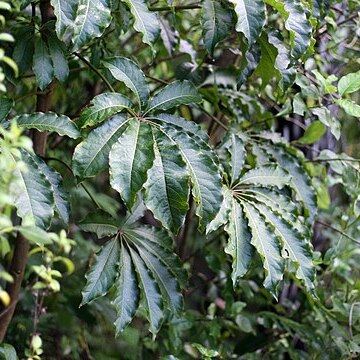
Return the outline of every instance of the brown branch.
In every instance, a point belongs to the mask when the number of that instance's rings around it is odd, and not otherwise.
[[[19,233],[18,234],[15,243],[14,253],[12,259],[9,272],[12,276],[14,281],[12,283],[8,283],[6,290],[10,296],[11,302],[8,308],[5,309],[0,315],[0,343],[4,340],[8,327],[13,317],[19,297],[26,266],[28,253],[30,246],[29,241]],[[49,111],[51,107],[51,98],[54,82],[52,82],[43,92],[37,95],[36,111],[45,112]],[[40,132],[36,130],[32,130],[31,136],[33,141],[33,146],[35,153],[41,156],[44,156],[46,152],[47,134],[46,132]],[[40,9],[42,17],[42,24],[46,23],[54,18],[53,8],[51,7],[50,0],[41,0],[40,5]]]
[[[338,233],[352,241],[358,244],[360,244],[360,241],[352,237],[346,233],[339,229],[327,223],[323,222],[319,220],[316,220],[315,222]]]
[[[8,327],[12,319],[18,300],[21,288],[21,284],[23,279],[26,266],[26,261],[29,249],[29,244],[28,240],[24,238],[21,234],[18,234],[15,243],[15,248],[9,272],[12,276],[14,281],[7,286],[7,291],[11,299],[11,303],[8,308],[5,309],[0,316],[0,343],[4,340]]]
[[[201,7],[200,3],[195,3],[197,4],[180,5],[170,6],[154,7],[150,7],[149,10],[152,11],[164,11],[181,10],[185,10],[200,9]]]

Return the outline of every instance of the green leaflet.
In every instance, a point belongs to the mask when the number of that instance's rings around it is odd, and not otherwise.
[[[78,120],[79,126],[83,128],[90,126],[98,125],[117,113],[120,112],[126,108],[131,108],[132,103],[127,97],[118,93],[104,93],[94,97],[87,108],[83,110]]]
[[[275,165],[269,164],[264,166],[252,169],[245,173],[240,179],[237,185],[248,184],[264,186],[275,186],[280,189],[285,186],[290,184],[291,178],[289,174],[285,170],[280,167]]]
[[[164,227],[176,234],[185,221],[185,216],[188,209],[189,187],[189,177],[186,165],[180,154],[179,150],[176,144],[169,139],[165,134],[153,127],[152,129],[155,146],[155,158],[153,166],[148,173],[148,180],[145,185],[146,191],[144,200],[145,204],[153,213],[155,217],[162,223]]]
[[[254,142],[251,145],[251,149],[252,153],[255,157],[256,165],[259,167],[271,163],[271,160],[269,156],[259,145]]]
[[[254,188],[244,190],[244,194],[249,195],[253,198],[254,201],[261,202],[270,207],[273,211],[277,211],[281,213],[284,218],[288,221],[294,224],[300,224],[299,231],[303,233],[307,232],[306,228],[297,221],[298,211],[297,207],[290,197],[283,194],[278,190],[271,188],[252,187]]]
[[[173,241],[164,230],[147,226],[141,226],[133,223],[139,215],[128,213],[124,220],[118,222],[99,209],[97,212],[89,215],[79,226],[86,231],[95,231],[100,237],[112,234],[118,234],[103,247],[96,256],[93,264],[87,274],[87,283],[83,293],[82,305],[106,294],[114,284],[113,301],[117,314],[115,324],[118,336],[131,321],[139,307],[140,293],[150,324],[150,330],[155,335],[158,331],[164,317],[164,305],[173,313],[177,314],[183,309],[183,301],[179,284],[184,286],[187,279],[186,274],[179,259],[173,252]],[[143,206],[140,201],[134,213],[143,211]],[[123,223],[120,227],[117,223]]]
[[[338,99],[337,101],[336,99],[336,103],[343,108],[346,113],[352,116],[356,117],[360,117],[360,105],[359,105],[354,102],[350,100],[344,99]]]
[[[118,232],[119,226],[118,222],[108,213],[100,209],[99,208],[96,212],[88,214],[78,225],[81,230],[87,232],[92,232],[96,233],[97,237],[101,238],[114,235]]]
[[[242,51],[244,51],[244,55],[241,61],[240,71],[240,75],[237,80],[239,86],[245,83],[248,79],[254,72],[258,65],[261,59],[260,46],[255,42],[250,49],[246,51],[246,46],[242,43]],[[236,105],[236,98],[232,97],[230,100],[232,104]],[[241,116],[235,112],[236,116],[241,119]]]
[[[281,213],[274,212],[270,208],[263,204],[257,204],[254,205],[265,217],[268,222],[275,228],[275,234],[282,240],[283,257],[289,257],[294,262],[297,269],[296,274],[297,278],[303,280],[308,290],[312,290],[314,287],[315,272],[312,260],[312,252],[309,243],[289,222],[282,218]]]
[[[291,224],[291,226],[310,242],[311,236],[311,229],[307,225],[302,223],[299,219],[298,210],[296,206],[292,201],[292,199],[282,194],[277,190],[265,188],[255,188],[251,189],[245,189],[244,194],[248,197],[250,197],[252,201],[261,203],[265,205],[269,208],[274,212],[280,213],[282,218],[286,221]]]
[[[325,134],[326,130],[326,126],[320,121],[313,121],[306,129],[304,134],[303,135],[299,140],[298,138],[298,142],[304,144],[312,144],[317,141]]]
[[[339,120],[332,116],[330,110],[325,107],[321,107],[319,108],[315,108],[311,110],[312,113],[317,116],[320,121],[325,125],[330,128],[331,133],[333,134],[337,141],[338,139],[339,141],[341,134],[341,125],[339,121]]]
[[[172,54],[176,47],[178,39],[178,33],[174,30],[172,28],[167,20],[161,17],[159,17],[159,21],[161,29],[160,35],[163,41],[165,47],[169,55],[173,55]]]
[[[123,132],[129,120],[123,115],[115,115],[114,117],[107,121],[99,127],[89,133],[88,137],[75,148],[72,167],[75,175],[82,179],[94,176],[103,170],[107,168],[109,161],[109,155],[111,147],[117,140]]]
[[[120,271],[120,275],[115,284],[115,294],[112,303],[115,307],[117,316],[115,320],[116,336],[119,336],[121,333],[134,317],[139,304],[140,294],[136,276],[135,269],[130,257],[129,252],[123,241],[121,243]]]
[[[13,58],[17,65],[18,65],[19,73],[22,74],[26,71],[33,65],[34,43],[33,39],[34,35],[34,25],[32,24],[30,25],[25,25],[21,26],[19,30],[17,31],[16,36],[15,45],[13,53]]]
[[[261,54],[261,58],[259,63],[255,71],[255,74],[262,78],[262,82],[261,89],[264,89],[266,85],[270,82],[271,79],[275,77],[279,79],[281,74],[279,70],[276,66],[276,62],[278,58],[278,50],[273,44],[269,42],[268,36],[265,32],[259,37],[258,42],[260,46]]]
[[[104,67],[108,69],[111,73],[113,77],[117,80],[124,82],[127,87],[136,95],[140,107],[146,105],[149,97],[149,89],[144,74],[138,66],[132,61],[126,58],[122,57],[114,57],[107,60],[103,62]]]
[[[56,20],[56,32],[59,39],[63,41],[66,35],[70,35],[70,33],[74,24],[75,19],[78,0],[50,0],[52,7],[53,5],[55,15],[57,19]]]
[[[208,234],[215,231],[220,227],[227,224],[229,220],[229,214],[231,210],[232,204],[232,199],[231,190],[229,189],[225,186],[223,186],[222,189],[223,196],[223,200],[220,208],[215,218],[207,225],[206,230],[206,234]]]
[[[235,287],[240,278],[245,275],[249,268],[253,255],[253,248],[250,242],[251,238],[251,234],[249,230],[247,222],[243,214],[243,211],[240,204],[233,197],[231,200],[231,210],[228,223],[225,227],[225,231],[228,233],[229,237],[228,243],[225,249],[226,253],[232,256],[233,259],[232,268],[233,266],[232,277],[233,284]]]
[[[61,42],[60,42],[55,34],[51,34],[48,39],[48,43],[49,51],[53,67],[53,70],[55,78],[62,82],[66,80],[69,74],[68,62],[65,55],[65,51]]]
[[[182,288],[186,285],[188,276],[186,272],[183,268],[181,261],[173,251],[173,240],[171,239],[166,231],[161,229],[147,226],[143,226],[139,227],[133,227],[127,230],[127,234],[128,234],[133,238],[131,239],[138,238],[144,248],[149,252],[158,257],[162,262],[169,270],[177,280]]]
[[[134,17],[134,29],[139,32],[141,32],[143,36],[142,38],[143,42],[151,46],[153,50],[153,45],[159,35],[161,30],[159,21],[157,16],[155,12],[150,12],[144,0],[121,0],[126,3]]]
[[[17,228],[20,233],[32,244],[34,244],[40,247],[44,247],[46,245],[52,244],[53,242],[51,239],[50,234],[48,233],[44,230],[36,226],[30,226],[24,225],[26,226],[18,226]]]
[[[148,108],[144,114],[157,110],[162,110],[164,111],[180,105],[184,105],[194,103],[198,103],[202,101],[202,99],[194,85],[188,81],[175,81],[162,89],[151,99]]]
[[[73,33],[72,37],[73,47],[73,51],[78,50],[82,46],[93,39],[102,35],[105,29],[110,25],[111,19],[110,0],[78,0],[78,5],[76,15],[73,26]]]
[[[216,45],[227,37],[231,33],[233,20],[232,14],[222,1],[214,0],[205,0],[202,7],[202,26],[203,38],[205,46],[209,54],[213,57],[214,50]]]
[[[245,162],[245,158],[246,156],[244,144],[242,139],[238,136],[234,134],[232,134],[230,138],[231,146],[229,147],[229,151],[231,155],[231,160],[230,164],[231,168],[231,183],[234,184],[238,179],[243,168]]]
[[[134,119],[129,123],[128,127],[119,138],[112,148],[109,155],[110,165],[110,182],[112,187],[119,192],[128,209],[131,210],[136,198],[137,192],[141,190],[147,179],[147,172],[152,166],[155,157],[153,146],[154,142],[150,125]]]
[[[137,241],[133,241],[133,242],[141,257],[144,262],[153,275],[160,289],[162,295],[170,311],[176,314],[179,314],[183,307],[183,299],[179,287],[178,283],[175,277],[171,273],[169,268],[165,267],[158,254],[154,254],[146,250],[141,241]]]
[[[0,345],[0,357],[4,359],[5,360],[17,360],[18,358],[16,352],[16,351],[12,345],[3,343],[3,344]]]
[[[192,187],[192,192],[196,206],[196,213],[200,220],[200,226],[204,227],[214,219],[219,210],[222,201],[221,184],[221,180],[216,163],[217,161],[216,156],[209,147],[203,144],[199,145],[195,138],[185,132],[176,126],[171,126],[163,124],[164,131],[171,139],[177,143],[183,158],[186,163],[189,170]]]
[[[274,64],[275,68],[279,70],[281,77],[280,86],[283,92],[287,89],[294,83],[296,76],[296,71],[294,67],[291,67],[291,62],[290,51],[284,43],[284,40],[280,32],[281,31],[271,31],[268,35],[268,39],[269,43],[273,45],[277,50],[277,56]]]
[[[339,80],[338,85],[338,91],[341,96],[358,91],[360,88],[360,71],[359,71],[355,73],[351,73],[344,76]]]
[[[265,23],[265,6],[263,0],[227,0],[234,4],[236,14],[237,18],[236,30],[244,34],[248,41],[249,48],[256,40],[258,38]]]
[[[58,214],[63,220],[66,224],[69,222],[70,206],[68,200],[68,196],[65,192],[62,185],[62,178],[60,174],[56,171],[47,165],[42,159],[35,155],[27,153],[36,163],[39,167],[42,173],[44,174],[51,185],[51,189],[53,193],[54,197],[55,205],[55,210]]]
[[[51,184],[38,165],[34,160],[31,155],[24,151],[21,159],[27,165],[27,171],[23,170],[19,170],[15,171],[14,175],[18,181],[13,189],[11,189],[11,194],[19,216],[20,218],[30,217],[34,219],[37,226],[43,229],[48,228],[54,213],[54,197]],[[13,163],[16,164],[20,159],[16,158],[10,152],[6,152],[9,163]]]
[[[120,222],[121,227],[125,227],[125,226],[129,227],[131,226],[144,216],[145,212],[147,209],[144,204],[142,200],[142,195],[138,196],[137,200],[133,207],[132,211],[127,213],[125,217]]]
[[[307,51],[309,47],[311,42],[312,32],[312,28],[310,22],[307,17],[303,4],[298,0],[286,0],[282,1],[276,0],[265,0],[268,4],[272,6],[279,11],[279,12],[285,19],[285,27],[290,33],[291,45],[292,49],[291,53],[292,57],[296,60],[303,56]]]
[[[144,307],[145,307],[150,324],[150,330],[154,335],[159,331],[163,318],[163,303],[159,287],[151,273],[147,270],[145,262],[141,258],[137,253],[137,252],[130,247],[130,252],[132,260],[135,266],[136,271],[138,278],[139,286],[141,289],[143,297]]]
[[[289,153],[280,145],[268,144],[268,146],[262,144],[262,148],[269,154],[278,162],[280,166],[287,170],[291,177],[291,187],[295,190],[297,199],[301,201],[308,212],[309,222],[312,223],[317,212],[316,199],[314,191],[311,185],[311,180],[305,169],[298,158],[294,156]]]
[[[14,101],[11,99],[5,96],[1,96],[0,99],[0,124],[4,122],[7,116],[14,105]]]
[[[251,243],[255,248],[262,258],[265,274],[264,287],[270,291],[275,298],[277,295],[277,289],[279,282],[283,279],[284,261],[280,254],[280,246],[279,241],[273,232],[269,229],[264,220],[254,205],[246,201],[241,201],[246,217],[247,217],[249,226],[251,230]]]
[[[43,90],[51,83],[54,73],[51,57],[48,46],[42,39],[40,35],[36,37],[32,68],[37,80],[39,88]]]
[[[65,135],[75,139],[79,137],[80,135],[76,125],[71,119],[64,115],[57,115],[56,113],[50,112],[44,113],[38,112],[36,113],[19,115],[14,118],[14,122],[15,120],[19,126],[30,129],[36,129],[40,131],[50,131],[58,133],[60,135],[65,136]]]
[[[155,120],[159,121],[163,123],[172,124],[177,126],[189,133],[191,133],[191,136],[196,137],[198,142],[202,140],[206,145],[209,139],[208,135],[204,132],[198,124],[193,121],[189,121],[176,115],[167,114],[165,113],[154,115],[150,115],[146,118],[149,120]]]
[[[113,285],[118,275],[118,268],[120,256],[120,245],[119,240],[116,236],[115,238],[107,242],[100,250],[95,257],[94,261],[90,269],[86,275],[87,282],[82,292],[83,299],[80,305],[81,306],[86,304],[101,296],[105,295]]]

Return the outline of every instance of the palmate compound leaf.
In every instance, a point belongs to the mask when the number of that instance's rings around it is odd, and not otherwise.
[[[225,225],[225,231],[230,235],[225,251],[233,257],[233,266],[232,279],[235,286],[240,277],[244,275],[249,268],[254,247],[261,257],[265,271],[265,278],[264,285],[276,297],[278,284],[282,278],[286,259],[290,259],[295,265],[297,278],[303,281],[308,291],[313,291],[314,271],[310,241],[310,230],[306,225],[301,223],[301,217],[299,217],[299,208],[289,196],[289,189],[282,189],[285,185],[289,185],[291,178],[288,173],[278,166],[270,165],[265,165],[258,168],[252,169],[241,176],[237,184],[230,189],[225,187],[223,189],[224,198],[221,208],[216,217],[207,227],[207,233],[217,230],[220,226]],[[238,145],[230,140],[225,140],[224,146],[232,156],[228,161],[232,162],[236,160],[235,150]],[[265,181],[262,180],[268,170],[269,177]],[[272,160],[266,156],[266,163]],[[228,170],[229,175],[232,171],[231,166]]]
[[[197,124],[169,114],[148,115],[148,117],[130,118],[118,114],[91,132],[87,138],[76,147],[73,158],[73,167],[75,175],[82,179],[93,176],[110,165],[110,179],[112,187],[118,191],[128,208],[131,209],[135,201],[137,193],[141,191],[148,178],[148,171],[152,168],[155,157],[153,132],[163,145],[157,148],[157,167],[161,158],[163,168],[162,181],[147,181],[147,201],[149,207],[166,228],[175,233],[183,223],[187,205],[184,199],[188,199],[189,185],[189,176],[196,205],[196,213],[201,218],[200,225],[205,226],[215,217],[222,201],[221,184],[217,157],[208,144],[208,137]],[[147,112],[155,110],[166,109],[183,103],[187,104],[202,100],[196,89],[189,81],[172,83],[155,95]],[[116,78],[122,81],[137,94],[140,102],[146,103],[149,91],[142,73],[134,63],[124,58],[113,58],[104,63]],[[164,191],[160,194],[163,203],[155,205],[154,188]],[[152,179],[160,174],[152,170]],[[178,191],[174,191],[175,186]]]
[[[83,305],[105,294],[114,286],[113,298],[112,302],[115,307],[117,315],[115,322],[117,336],[119,335],[132,320],[139,306],[143,305],[150,324],[150,330],[153,334],[157,333],[165,316],[165,308],[176,315],[182,310],[183,302],[179,284],[185,284],[186,276],[181,266],[180,261],[169,246],[173,242],[164,231],[154,228],[129,224],[118,229],[118,234],[104,245],[96,257],[87,275],[87,283],[83,293]]]
[[[265,5],[263,0],[227,0],[235,5],[234,7],[237,18],[236,30],[244,34],[248,41],[248,45],[251,46],[256,40],[259,36],[265,23]]]
[[[156,218],[173,233],[177,232],[182,224],[188,207],[187,202],[189,190],[189,176],[191,182],[198,215],[201,219],[201,224],[206,225],[215,217],[222,199],[221,188],[221,180],[216,162],[216,156],[204,140],[195,134],[186,132],[183,128],[173,125],[166,116],[157,118],[150,118],[158,120],[167,119],[161,124],[150,124],[146,118],[146,122],[132,119],[128,128],[113,147],[110,153],[111,186],[118,191],[127,205],[131,209],[137,194],[146,182],[145,204],[153,211]],[[182,123],[182,119],[174,123]]]
[[[128,125],[129,120],[125,115],[120,114],[113,116],[113,117],[94,130],[89,133],[88,137],[75,148],[72,167],[75,175],[82,179],[94,176],[108,167],[109,159],[109,154],[111,149]]]
[[[36,129],[40,131],[50,131],[55,132],[62,136],[67,136],[76,139],[80,136],[80,132],[74,122],[68,117],[64,115],[59,115],[55,113],[51,112],[42,113],[41,111],[36,113],[28,114],[17,115],[14,119],[20,127],[23,127],[29,129]]]
[[[126,108],[131,108],[132,106],[130,99],[123,95],[118,93],[102,93],[102,94],[95,96],[90,103],[88,107],[83,110],[78,120],[79,126],[83,128],[90,126],[98,125],[117,113],[120,112]]]
[[[209,54],[213,57],[214,50],[216,45],[227,37],[231,33],[233,20],[232,14],[230,10],[226,7],[224,2],[217,0],[205,0],[203,4],[202,11],[202,24],[203,38],[205,46]]]

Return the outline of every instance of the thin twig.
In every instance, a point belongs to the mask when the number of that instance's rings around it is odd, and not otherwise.
[[[105,76],[85,58],[80,54],[77,52],[72,53],[79,58],[81,60],[93,71],[102,79],[111,92],[116,92],[115,90]],[[125,108],[125,109],[131,116],[136,117],[137,117],[137,115],[133,110],[129,108]]]
[[[79,184],[84,190],[88,195],[93,202],[97,207],[97,208],[102,209],[102,208],[95,198],[93,196],[89,190],[84,184],[85,183],[81,182]],[[63,161],[59,159],[52,157],[45,157],[47,158],[42,158],[46,161],[52,161],[50,160],[56,161],[60,163],[67,168],[74,178],[76,176],[74,175],[71,167]]]
[[[354,162],[359,162],[360,164],[360,159],[349,159],[337,158],[333,158],[331,159],[318,159],[310,160],[306,160],[306,162],[322,162],[337,161]]]
[[[316,220],[316,224],[317,223],[334,231],[339,233],[340,234],[344,236],[350,240],[356,242],[354,243],[360,244],[360,241],[352,237],[341,230],[336,228],[331,225],[326,223],[319,220]]]
[[[108,88],[111,92],[115,92],[114,88],[112,86],[105,76],[85,58],[79,53],[78,52],[74,52],[73,54],[86,64],[89,68],[97,74],[104,82]]]
[[[200,105],[196,105],[199,109],[207,115],[214,121],[219,125],[226,130],[229,130],[229,128],[225,125],[218,119],[206,110],[204,107]]]
[[[201,7],[200,3],[193,3],[195,4],[181,5],[170,6],[154,7],[150,7],[149,10],[152,11],[162,11],[185,10],[200,9]]]

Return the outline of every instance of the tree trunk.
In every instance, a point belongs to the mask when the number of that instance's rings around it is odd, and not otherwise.
[[[26,266],[27,258],[30,246],[29,241],[20,234],[18,234],[15,244],[14,252],[9,272],[13,277],[13,283],[9,283],[6,289],[11,299],[11,304],[0,313],[0,344],[4,340],[8,327],[12,319],[18,301]],[[47,132],[40,132],[36,130],[31,130],[31,137],[33,141],[33,147],[36,154],[44,157],[46,152]],[[51,106],[51,98],[54,82],[52,82],[44,91],[43,93],[38,95],[37,98],[36,111],[41,112],[46,112],[50,110]],[[40,4],[40,8],[42,20],[42,24],[46,23],[50,20],[54,18],[54,13],[49,0],[41,0]]]

